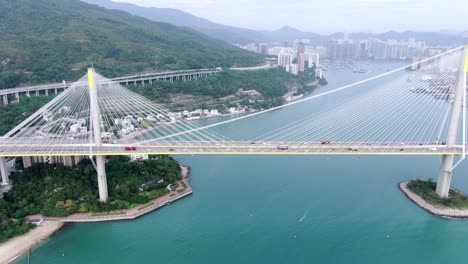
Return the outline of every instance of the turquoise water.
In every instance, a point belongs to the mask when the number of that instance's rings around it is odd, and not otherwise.
[[[448,220],[432,216],[419,208],[405,198],[397,188],[397,183],[417,177],[426,178],[436,178],[439,157],[357,156],[176,156],[179,161],[192,167],[190,182],[194,191],[193,195],[133,221],[68,225],[32,253],[32,263],[392,263],[421,263],[464,262],[468,255],[465,248],[468,243],[468,222],[461,220]],[[218,130],[234,137],[261,134],[270,119],[285,121],[295,115],[334,100],[327,98],[319,102],[312,102],[289,109],[280,110],[224,127]],[[326,72],[330,85],[316,92],[325,91],[371,74],[352,74],[348,69]],[[467,166],[464,162],[456,171],[453,185],[463,191],[468,192]],[[378,66],[384,69],[398,65]],[[19,263],[27,263],[23,258]],[[302,216],[304,221],[297,222]]]

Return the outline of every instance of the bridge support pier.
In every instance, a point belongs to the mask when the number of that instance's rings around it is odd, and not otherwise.
[[[8,95],[4,95],[2,96],[3,102],[3,103],[5,106],[8,105],[9,101],[8,100]]]
[[[7,167],[6,161],[4,157],[0,157],[0,171],[2,179],[2,181],[1,185],[8,185],[9,183],[9,173]]]
[[[102,202],[106,202],[108,198],[107,177],[106,178],[105,163],[105,156],[96,156],[97,176],[98,182],[99,196],[99,200]]]
[[[47,88],[45,91],[46,96],[49,96],[49,90]]]
[[[452,106],[452,110],[446,144],[446,148],[452,148],[456,145],[457,134],[459,126],[461,113],[465,110],[466,92],[466,77],[468,70],[468,62],[467,58],[468,54],[468,46],[465,46],[463,59],[462,59],[460,72],[457,85],[454,90],[454,98]],[[442,198],[448,198],[450,189],[453,167],[454,155],[443,155],[442,158],[438,176],[436,191],[437,195]]]
[[[436,193],[442,198],[448,198],[451,183],[452,175],[452,169],[454,157],[453,155],[444,155],[443,154],[437,182]]]

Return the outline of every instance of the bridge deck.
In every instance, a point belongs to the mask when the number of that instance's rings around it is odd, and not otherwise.
[[[183,155],[208,155],[213,154],[220,155],[442,155],[446,154],[455,155],[459,155],[463,154],[464,150],[463,146],[459,145],[452,147],[448,147],[444,145],[430,144],[397,144],[393,145],[385,144],[373,144],[348,143],[324,145],[317,143],[290,144],[239,142],[226,142],[222,143],[210,142],[183,142],[170,144],[166,143],[151,143],[143,144],[133,143],[105,144],[99,148],[86,143],[72,144],[51,145],[47,144],[18,143],[16,144],[0,144],[0,157],[27,156],[53,156],[96,155],[94,156],[105,155],[158,154]],[[125,150],[129,146],[133,146],[135,150]],[[287,145],[287,149],[280,149],[279,146],[284,146]]]

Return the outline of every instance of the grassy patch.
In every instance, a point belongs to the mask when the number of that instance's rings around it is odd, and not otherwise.
[[[435,206],[442,207],[457,208],[468,209],[468,198],[461,193],[451,189],[449,193],[449,198],[444,199],[439,197],[435,192],[436,188],[436,183],[430,180],[426,181],[420,180],[411,180],[407,185],[409,190],[418,195],[422,198],[427,202]]]
[[[124,212],[102,212],[100,213],[94,213],[90,216],[108,216],[121,215],[126,213]]]
[[[185,192],[186,188],[181,188],[183,189],[178,189],[177,191],[178,193],[182,193]]]
[[[153,205],[155,204],[151,202],[138,208],[136,209],[140,210],[140,211],[152,206]]]

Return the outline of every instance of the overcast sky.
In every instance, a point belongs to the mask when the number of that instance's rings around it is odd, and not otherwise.
[[[120,2],[128,2],[143,6],[176,8],[221,24],[257,29],[273,30],[288,25],[306,31],[321,33],[329,33],[339,31],[345,31],[349,32],[362,31],[377,33],[392,30],[399,30],[438,31],[442,29],[457,30],[468,30],[468,0],[113,0]]]

